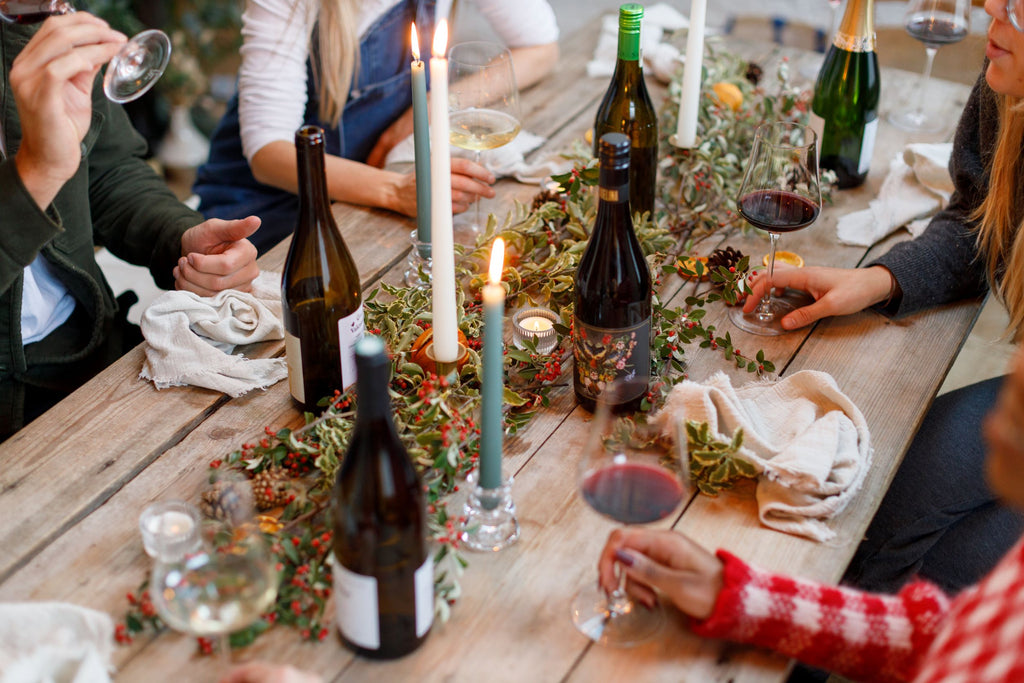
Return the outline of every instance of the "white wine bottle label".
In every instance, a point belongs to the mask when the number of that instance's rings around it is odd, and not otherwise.
[[[866,123],[863,133],[858,168],[858,174],[865,174],[869,169],[873,154],[878,124],[878,116],[872,120]]]
[[[416,636],[421,637],[427,633],[432,625],[434,614],[434,590],[433,557],[428,553],[426,559],[421,567],[416,570],[414,580],[416,619]]]
[[[573,335],[574,365],[579,381],[578,390],[585,396],[595,399],[617,379],[631,379],[637,376],[647,376],[650,371],[650,342],[651,320],[650,316],[640,324],[626,328],[609,329],[586,325],[577,315],[574,320]],[[621,400],[625,403],[638,396],[625,396]],[[641,385],[637,391],[644,391]]]
[[[823,140],[825,124],[825,119],[810,110],[809,115],[808,127],[812,129],[815,133],[817,138],[817,159],[820,168],[820,161],[821,147]]]
[[[348,641],[360,647],[372,650],[380,649],[380,634],[377,580],[373,577],[361,575],[347,569],[335,559],[332,561],[336,611],[336,620],[340,631]]]
[[[364,335],[365,329],[363,309],[361,303],[356,311],[349,315],[338,320],[339,346],[342,381],[343,385],[342,390],[346,390],[355,382],[357,374],[355,360],[355,345]]]
[[[301,343],[298,337],[291,334],[286,330],[284,333],[286,352],[286,359],[290,392],[294,399],[301,403],[305,403],[305,395],[304,382],[302,370],[302,358]]]

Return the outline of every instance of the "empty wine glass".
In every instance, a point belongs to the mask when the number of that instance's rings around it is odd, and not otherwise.
[[[944,45],[960,41],[967,35],[971,8],[971,0],[910,0],[904,18],[905,29],[911,36],[924,44],[926,51],[926,61],[915,105],[910,109],[891,113],[888,120],[897,127],[910,132],[937,132],[944,125],[940,119],[928,116],[925,111],[926,96],[934,59],[938,49]]]
[[[150,29],[133,36],[109,62],[104,77],[104,91],[108,98],[114,102],[123,103],[137,99],[151,88],[163,73],[170,59],[171,43],[166,34],[158,30]],[[50,16],[68,14],[76,12],[69,0],[0,0],[0,20],[10,23],[29,24],[41,22]]]
[[[773,296],[771,283],[774,272],[776,248],[780,233],[803,229],[816,221],[820,208],[820,192],[817,159],[817,135],[810,127],[794,123],[774,122],[760,125],[756,131],[745,175],[740,190],[738,204],[740,214],[755,227],[767,231],[770,238],[770,247],[766,289],[761,301],[752,313],[744,313],[741,307],[731,309],[730,316],[734,324],[741,329],[758,335],[777,335],[788,332],[781,327],[780,319],[796,306],[784,296]]]
[[[152,568],[150,584],[154,607],[169,627],[200,637],[220,637],[220,652],[225,664],[230,660],[229,635],[252,624],[273,606],[277,592],[277,574],[268,544],[251,513],[251,490],[248,481],[231,482],[221,490],[229,518],[224,520],[206,519],[194,529],[194,542],[177,542],[158,554]]]
[[[656,522],[675,514],[690,493],[688,472],[670,457],[654,430],[640,419],[635,422],[615,415],[614,407],[625,401],[619,396],[633,396],[639,383],[646,394],[646,379],[618,379],[600,395],[578,471],[578,483],[583,499],[597,512],[621,524],[640,524]],[[625,572],[620,570],[619,587],[609,595],[593,584],[578,591],[571,605],[572,620],[579,631],[596,642],[611,645],[628,646],[643,642],[656,635],[665,625],[665,613],[661,605],[651,609],[635,604],[625,591]]]
[[[498,148],[512,141],[521,129],[519,97],[510,51],[497,43],[474,41],[454,45],[449,52],[449,103],[450,141],[454,146],[474,152],[474,160],[479,163],[482,151]],[[477,200],[472,228],[474,232],[482,231],[480,200]]]

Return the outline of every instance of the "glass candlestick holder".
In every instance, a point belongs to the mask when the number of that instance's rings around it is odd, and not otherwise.
[[[516,347],[522,349],[526,348],[524,342],[528,340],[535,340],[537,352],[543,355],[549,354],[555,347],[557,343],[557,336],[554,326],[559,320],[558,316],[551,310],[540,307],[527,307],[518,310],[513,316],[513,342]]]
[[[420,241],[418,231],[414,229],[410,233],[410,240],[412,247],[409,253],[407,268],[404,275],[405,284],[410,287],[424,288],[429,287],[432,267],[431,248],[431,243]]]
[[[460,539],[464,545],[474,550],[487,551],[498,551],[512,544],[519,538],[520,528],[512,495],[512,477],[503,478],[500,487],[487,489],[478,484],[478,470],[467,475],[467,487],[469,491],[463,513],[465,518],[460,535]]]

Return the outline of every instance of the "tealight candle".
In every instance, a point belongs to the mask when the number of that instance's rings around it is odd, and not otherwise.
[[[145,551],[150,557],[174,557],[194,550],[199,542],[199,528],[200,516],[198,510],[192,505],[183,501],[174,500],[157,502],[147,507],[140,516],[139,525]]]
[[[545,308],[534,307],[521,309],[513,316],[513,343],[517,348],[524,349],[526,340],[534,340],[538,354],[548,354],[554,349],[557,343],[557,337],[554,327],[559,317],[553,312]]]
[[[553,328],[553,322],[546,318],[538,316],[531,316],[520,321],[520,325],[526,330],[534,332],[539,332],[549,330]]]

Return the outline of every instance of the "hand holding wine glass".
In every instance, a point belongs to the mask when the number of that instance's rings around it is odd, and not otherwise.
[[[450,141],[454,146],[474,151],[474,160],[479,164],[481,151],[497,148],[509,143],[518,135],[521,126],[518,90],[509,50],[495,43],[476,41],[454,45],[449,52],[449,97]],[[478,198],[473,230],[479,232],[483,228],[480,217],[480,202]]]
[[[673,515],[690,493],[685,469],[672,462],[652,428],[638,421],[634,430],[625,429],[630,422],[618,419],[613,409],[624,401],[619,396],[633,396],[637,382],[646,387],[646,379],[618,379],[601,394],[579,469],[579,486],[583,498],[594,510],[616,522],[629,525],[652,523]],[[625,592],[625,572],[621,570],[616,588],[608,593],[594,586],[582,588],[572,602],[572,618],[578,630],[596,642],[627,647],[648,640],[662,628],[665,618],[661,609],[639,609]]]
[[[746,314],[742,308],[732,308],[730,318],[741,329],[758,335],[778,335],[786,332],[780,324],[781,318],[796,306],[783,296],[773,296],[771,283],[774,272],[776,248],[780,233],[803,229],[816,221],[820,208],[820,191],[817,161],[817,136],[811,128],[798,124],[784,122],[765,123],[757,128],[738,202],[740,214],[755,227],[767,232],[770,239],[769,261],[763,298],[755,310]]]
[[[938,118],[928,116],[925,110],[926,95],[935,56],[941,46],[961,41],[967,35],[971,8],[971,0],[910,0],[904,18],[904,25],[909,35],[925,44],[926,60],[915,106],[911,109],[892,113],[888,119],[897,127],[910,132],[937,132],[943,125]]]

